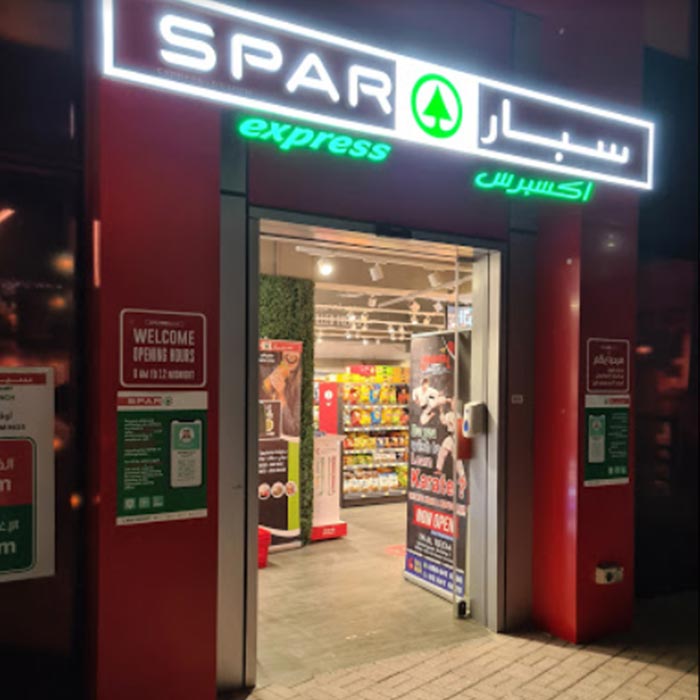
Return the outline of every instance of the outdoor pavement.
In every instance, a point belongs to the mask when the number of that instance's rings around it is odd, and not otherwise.
[[[628,633],[591,645],[571,645],[539,632],[495,635],[472,621],[453,620],[449,604],[401,579],[402,559],[385,543],[398,540],[403,523],[385,505],[377,508],[346,511],[354,536],[343,542],[315,544],[300,551],[274,554],[270,569],[261,571],[260,593],[261,597],[258,688],[248,696],[250,700],[551,700],[694,700],[698,698],[698,619],[697,592],[638,601],[634,628]]]

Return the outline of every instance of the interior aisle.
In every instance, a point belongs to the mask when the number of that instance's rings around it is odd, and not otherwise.
[[[270,555],[268,567],[259,571],[258,686],[299,683],[321,673],[380,660],[399,654],[438,648],[488,634],[486,629],[472,621],[453,619],[450,603],[404,580],[402,576],[406,535],[406,503],[342,509],[342,517],[348,524],[348,536],[344,539],[315,543],[303,548]]]

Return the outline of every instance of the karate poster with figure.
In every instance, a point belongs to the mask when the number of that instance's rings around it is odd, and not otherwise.
[[[462,599],[465,594],[465,576],[468,492],[467,475],[463,461],[454,462],[454,448],[459,424],[458,409],[455,399],[455,361],[460,362],[457,376],[459,383],[458,399],[469,401],[470,355],[471,345],[470,332],[459,333],[459,355],[455,356],[455,333],[446,332],[418,335],[411,339],[411,388],[409,473],[407,503],[407,541],[404,577],[450,599],[454,585],[457,597]],[[456,566],[453,576],[453,558],[456,552]],[[456,514],[453,508],[456,489]]]
[[[262,339],[259,344],[259,399],[260,405],[258,471],[259,524],[272,533],[271,551],[301,546],[299,478],[300,470],[301,373],[302,343],[297,341],[274,340]]]

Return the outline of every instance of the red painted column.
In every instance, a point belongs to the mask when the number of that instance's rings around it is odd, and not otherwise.
[[[563,212],[547,211],[541,218],[537,236],[535,374],[533,529],[533,616],[536,623],[559,637],[572,640],[577,636],[577,539],[580,526],[578,506],[579,482],[579,377],[581,261],[581,214],[579,208]]]
[[[163,698],[187,700],[216,697],[217,518],[219,221],[219,110],[180,97],[104,81],[96,85],[90,117],[91,216],[100,222],[99,260],[90,296],[91,313],[88,354],[91,403],[87,420],[91,442],[89,463],[91,540],[89,573],[92,697],[104,700]],[[119,312],[126,307],[204,313],[207,318],[208,461],[208,518],[123,526],[116,526],[116,446],[117,423],[116,400],[119,387]]]
[[[579,510],[577,593],[578,612],[577,625],[577,640],[585,641],[627,628],[632,622],[634,602],[634,416],[630,408],[629,464],[630,483],[600,487],[580,487]],[[594,207],[584,213],[581,255],[581,339],[579,351],[581,360],[579,409],[582,418],[579,422],[580,463],[579,484],[582,484],[585,453],[585,422],[583,414],[587,375],[587,338],[627,339],[631,349],[635,347],[636,322],[637,230],[638,196],[634,193],[608,192],[599,196]],[[595,584],[595,566],[602,562],[614,562],[624,568],[624,581],[613,585]],[[631,353],[629,372],[630,396],[634,385]]]
[[[536,623],[557,636],[573,642],[584,642],[628,627],[632,620],[634,596],[634,570],[633,429],[629,438],[631,483],[598,487],[584,486],[585,435],[586,347],[588,337],[627,339],[633,348],[636,301],[636,196],[617,193],[587,210],[547,211],[541,219],[537,244],[536,338],[533,535],[533,617]],[[612,561],[625,569],[623,582],[604,586],[595,582],[596,565]]]
[[[633,433],[630,437],[629,469],[632,477],[629,484],[599,487],[584,487],[586,344],[589,337],[628,339],[634,347],[636,250],[638,194],[599,182],[592,202],[581,209],[567,212],[551,207],[544,213],[538,230],[535,450],[533,537],[533,617],[541,627],[569,641],[584,642],[627,627],[632,620],[634,595]],[[612,107],[638,109],[641,93],[643,46],[643,16],[639,3],[580,2],[542,3],[512,0],[514,4],[535,7],[542,16],[541,59],[542,79],[555,91],[587,97],[592,105],[597,99]],[[624,582],[612,585],[595,584],[595,566],[605,561],[624,566]]]

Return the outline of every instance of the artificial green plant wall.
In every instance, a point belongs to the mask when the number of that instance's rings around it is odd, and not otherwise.
[[[314,328],[314,284],[312,280],[275,276],[261,275],[259,294],[259,330],[261,338],[281,340],[295,340],[303,342],[301,408],[300,453],[300,513],[302,542],[309,543],[313,512],[313,442],[314,438],[313,417]]]

